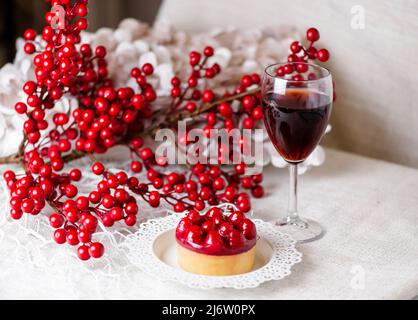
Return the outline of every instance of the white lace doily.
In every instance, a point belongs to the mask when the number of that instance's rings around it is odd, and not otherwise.
[[[129,235],[121,246],[126,247],[129,252],[128,256],[131,263],[139,267],[146,273],[163,281],[173,281],[187,286],[193,288],[208,289],[217,288],[232,288],[239,289],[254,288],[265,282],[273,280],[279,280],[290,275],[292,266],[302,261],[302,254],[295,249],[296,241],[292,239],[290,235],[282,233],[274,228],[274,226],[261,220],[254,220],[260,238],[268,242],[271,247],[273,252],[271,258],[264,266],[246,274],[235,276],[224,276],[218,277],[197,275],[185,272],[179,268],[166,264],[159,258],[155,252],[155,242],[161,235],[173,229],[175,229],[183,215],[170,215],[164,218],[153,219],[143,224],[136,233]]]

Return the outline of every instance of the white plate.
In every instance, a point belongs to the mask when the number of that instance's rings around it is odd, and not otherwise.
[[[188,273],[179,268],[176,259],[176,251],[174,231],[183,215],[171,215],[164,218],[150,220],[142,224],[137,232],[128,236],[122,245],[129,250],[128,256],[132,264],[136,265],[149,275],[164,281],[174,281],[192,288],[210,289],[215,288],[233,288],[237,289],[254,288],[267,281],[279,280],[291,274],[291,267],[302,260],[302,254],[295,249],[296,242],[291,236],[280,232],[269,223],[259,220],[254,220],[260,239],[257,244],[256,262],[253,271],[245,274],[234,276],[205,276]]]

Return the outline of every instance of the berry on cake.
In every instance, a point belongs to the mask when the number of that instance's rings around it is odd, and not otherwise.
[[[257,237],[256,225],[241,212],[237,211],[226,214],[219,207],[213,207],[206,214],[202,215],[194,210],[189,211],[187,215],[180,221],[176,230],[176,236],[178,251],[178,262],[181,268],[188,272],[196,274],[215,276],[222,276],[243,274],[251,271],[254,265]]]

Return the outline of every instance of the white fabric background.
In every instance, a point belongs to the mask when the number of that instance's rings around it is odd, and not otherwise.
[[[52,231],[41,226],[42,238],[24,228],[24,222],[11,223],[4,220],[4,214],[0,219],[0,298],[7,299],[21,298],[30,299],[48,298],[61,299],[67,298],[84,299],[104,298],[111,299],[200,299],[412,299],[418,292],[418,218],[417,214],[418,200],[418,171],[337,151],[327,150],[327,161],[324,166],[313,169],[300,178],[300,212],[321,222],[327,229],[327,235],[319,241],[298,247],[304,255],[302,263],[298,264],[290,277],[281,281],[267,283],[256,289],[242,291],[232,290],[215,290],[209,291],[193,290],[171,283],[163,283],[144,274],[137,268],[129,264],[124,253],[109,243],[106,259],[82,264],[74,255],[74,250],[58,246],[51,242]],[[286,208],[288,179],[286,170],[270,168],[266,170],[268,198],[254,202],[255,217],[268,219],[284,214]],[[351,285],[359,266],[364,272],[364,289]],[[27,223],[36,226],[40,218],[29,218]],[[2,195],[0,203],[4,204],[6,199]]]

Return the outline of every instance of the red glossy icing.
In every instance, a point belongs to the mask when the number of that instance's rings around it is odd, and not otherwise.
[[[205,215],[201,215],[194,210],[190,211],[186,217],[181,220],[176,230],[176,241],[182,246],[190,250],[200,253],[219,256],[228,255],[234,255],[246,252],[253,248],[256,244],[257,240],[257,233],[255,225],[251,220],[247,219],[243,213],[239,212],[234,212],[228,216],[224,215],[219,208],[211,208]]]

